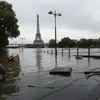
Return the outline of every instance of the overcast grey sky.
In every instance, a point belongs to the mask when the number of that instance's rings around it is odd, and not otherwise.
[[[20,31],[20,35],[18,38],[11,40],[10,39],[10,43],[14,42],[21,43],[20,37],[23,38],[25,38],[24,43],[33,43],[34,39],[35,39],[36,29],[36,23],[37,17],[36,19],[37,13],[39,14],[40,24],[40,32],[44,41],[45,42],[49,42],[50,39],[54,39],[54,17],[53,15],[49,15],[48,13],[51,9],[52,11],[56,10],[56,11],[61,13],[63,15],[57,17],[57,40],[59,41],[64,37],[68,37],[72,39],[77,39],[84,38],[88,39],[89,38],[100,38],[100,0],[5,0],[8,2],[12,4],[13,6],[14,11],[16,12],[16,16],[18,20],[19,29]]]

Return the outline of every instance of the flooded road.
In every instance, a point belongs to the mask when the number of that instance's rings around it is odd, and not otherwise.
[[[75,51],[78,49],[71,49],[70,56],[69,55],[68,49],[64,49],[63,54],[62,53],[62,49],[58,49],[58,55],[56,60],[55,61],[55,56],[54,49],[47,48],[39,49],[32,49],[24,48],[23,51],[20,47],[20,49],[7,49],[3,51],[0,51],[0,62],[6,69],[6,81],[0,83],[0,100],[40,100],[44,99],[45,100],[44,97],[53,92],[56,91],[60,90],[70,83],[79,78],[81,79],[80,83],[78,84],[82,84],[81,80],[82,81],[85,79],[85,75],[83,74],[78,74],[87,70],[98,68],[99,70],[100,64],[100,59],[88,58],[84,58],[81,60],[77,60],[74,55],[78,52]],[[72,72],[74,73],[70,76],[72,77],[64,77],[57,75],[54,76],[49,74],[49,72],[53,67],[54,69],[56,65],[62,67],[72,67]],[[7,58],[13,54],[14,55],[18,54],[20,59],[20,62],[8,62]],[[100,55],[100,50],[98,49],[91,49],[91,55]],[[88,87],[88,91],[87,90],[84,92],[88,93],[91,88],[89,88],[93,85],[96,85],[97,83],[90,79],[91,86]],[[87,54],[87,49],[80,49],[80,54]],[[84,97],[85,94],[81,96],[79,97]],[[75,100],[73,99],[67,99],[70,100]],[[87,83],[86,81],[85,85]],[[70,93],[70,88],[69,91]],[[50,99],[45,99],[48,100]],[[53,53],[52,51],[53,49]]]

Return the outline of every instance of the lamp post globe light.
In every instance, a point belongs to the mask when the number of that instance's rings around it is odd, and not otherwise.
[[[55,21],[55,56],[57,56],[57,43],[56,45],[57,38],[56,25],[56,16],[61,16],[63,15],[58,12],[57,14],[56,9],[53,13],[53,11],[49,11],[48,14],[54,15]]]

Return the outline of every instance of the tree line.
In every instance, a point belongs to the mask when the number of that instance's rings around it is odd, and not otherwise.
[[[90,39],[92,38],[88,39],[82,38],[80,40],[72,39],[68,38],[70,37],[65,37],[61,39],[62,40],[57,43],[57,45],[56,43],[57,47],[62,48],[69,47],[73,48],[74,47],[86,48],[91,47],[100,47],[100,38],[96,39]],[[49,42],[49,46],[50,48],[54,48],[55,46],[55,39],[51,39]]]

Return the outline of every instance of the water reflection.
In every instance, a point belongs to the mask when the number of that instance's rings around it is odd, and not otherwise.
[[[41,50],[40,48],[37,48],[36,55],[36,64],[38,71],[36,72],[40,73],[43,69],[42,65],[41,64],[42,59]]]
[[[91,65],[90,58],[89,56],[88,58],[88,65],[90,66]]]
[[[55,55],[55,67],[57,67],[57,55]]]
[[[14,93],[17,93],[19,91],[20,87],[18,86],[19,76],[21,70],[20,69],[20,62],[8,62],[8,59],[7,59],[9,55],[9,50],[4,50],[6,51],[0,51],[0,63],[5,67],[6,71],[6,78],[5,82],[1,82],[0,85],[0,100],[2,100],[9,97],[9,96],[13,95],[14,97]]]
[[[87,58],[88,66],[92,65],[91,64],[90,57]],[[81,59],[76,59],[77,63],[78,66],[80,63],[79,64],[80,60]],[[83,62],[83,59],[82,60]]]
[[[19,47],[19,52],[24,52],[24,48],[23,47]]]

